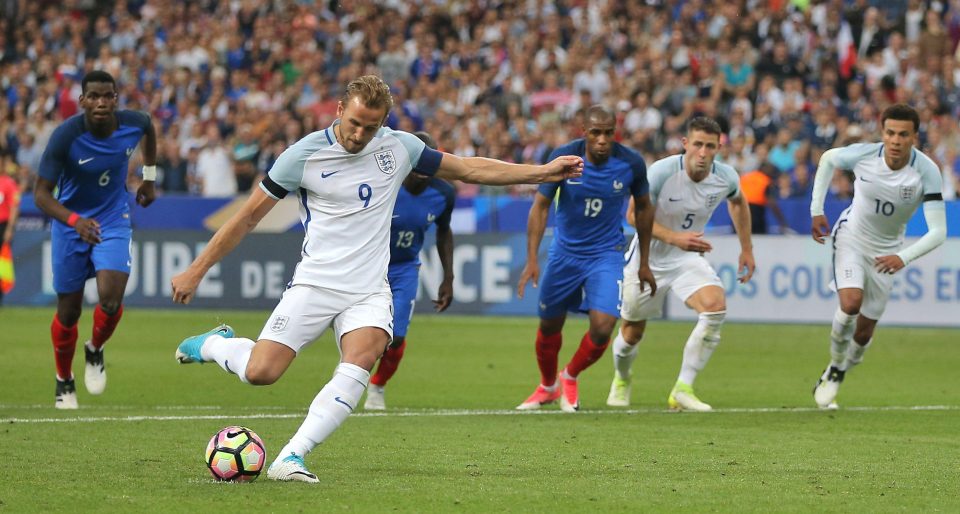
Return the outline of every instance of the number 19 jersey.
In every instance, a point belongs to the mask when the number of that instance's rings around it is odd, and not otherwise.
[[[621,219],[629,195],[639,196],[648,193],[648,186],[645,162],[638,152],[614,142],[609,159],[602,164],[596,165],[590,162],[586,155],[586,144],[584,139],[578,139],[558,148],[551,153],[550,160],[563,155],[576,155],[584,158],[584,169],[581,177],[568,179],[562,182],[541,184],[538,192],[548,198],[554,198],[559,193],[556,211],[556,227],[551,252],[577,257],[597,256],[610,251],[624,252],[624,241]]]

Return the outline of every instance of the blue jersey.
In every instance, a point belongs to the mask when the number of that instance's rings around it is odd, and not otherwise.
[[[538,191],[548,198],[554,198],[559,190],[555,235],[551,252],[559,252],[576,257],[593,256],[612,251],[623,251],[625,247],[622,226],[622,214],[629,195],[640,196],[648,192],[645,162],[640,154],[618,143],[614,143],[610,157],[601,165],[594,165],[587,159],[585,139],[578,139],[553,151],[550,156],[550,161],[561,155],[574,155],[584,157],[584,169],[581,177],[557,183],[540,184]]]
[[[455,197],[455,191],[452,185],[440,179],[432,178],[425,189],[418,195],[413,195],[404,187],[400,188],[392,215],[390,238],[390,265],[405,263],[420,264],[419,254],[424,242],[424,237],[431,224],[435,224],[439,227],[449,228]]]
[[[119,126],[109,137],[101,139],[95,136],[89,131],[82,113],[69,118],[54,131],[42,156],[39,168],[39,176],[56,183],[58,187],[58,201],[68,209],[85,218],[96,219],[102,226],[122,220],[129,211],[126,183],[129,158],[151,123],[148,114],[138,111],[120,110],[115,113]]]

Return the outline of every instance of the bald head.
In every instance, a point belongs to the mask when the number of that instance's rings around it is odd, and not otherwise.
[[[606,162],[610,156],[613,148],[616,125],[616,119],[612,111],[601,105],[594,105],[587,109],[584,119],[584,130],[587,154],[587,158],[592,164],[600,165]]]
[[[592,123],[600,123],[615,122],[615,116],[613,111],[602,105],[597,104],[589,107],[585,114],[585,121],[588,125]]]

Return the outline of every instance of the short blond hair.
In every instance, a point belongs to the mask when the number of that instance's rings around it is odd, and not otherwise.
[[[380,77],[373,75],[365,75],[351,81],[347,86],[340,100],[345,107],[352,98],[356,97],[363,106],[370,108],[385,108],[385,113],[389,113],[393,106],[393,100],[389,87]]]

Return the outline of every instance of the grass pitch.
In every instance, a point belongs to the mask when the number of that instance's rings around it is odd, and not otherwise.
[[[827,326],[725,325],[722,344],[696,383],[699,396],[719,410],[708,414],[668,413],[665,406],[691,323],[651,322],[636,365],[632,408],[615,410],[604,405],[613,369],[608,355],[581,376],[581,413],[562,415],[554,405],[539,413],[513,412],[538,382],[533,346],[536,319],[418,315],[412,325],[405,360],[386,390],[389,409],[385,414],[356,413],[306,461],[322,482],[317,485],[272,482],[263,478],[251,484],[214,483],[201,460],[205,443],[221,427],[235,423],[249,426],[264,438],[270,459],[298,427],[313,396],[331,376],[338,354],[329,334],[302,353],[277,385],[259,388],[243,384],[214,365],[177,365],[172,355],[180,340],[226,320],[243,336],[256,336],[268,313],[130,309],[107,347],[108,388],[102,396],[89,396],[82,387],[82,349],[74,363],[81,409],[71,413],[53,410],[54,368],[48,328],[53,309],[0,308],[0,446],[7,473],[0,485],[0,512],[203,512],[252,510],[270,512],[814,512],[959,511],[960,399],[956,376],[956,331],[879,327],[874,345],[840,390],[841,411],[825,413],[812,408],[811,386],[828,360]],[[584,318],[570,318],[560,363],[568,361],[587,326]],[[81,342],[91,329],[89,308],[80,323]]]

